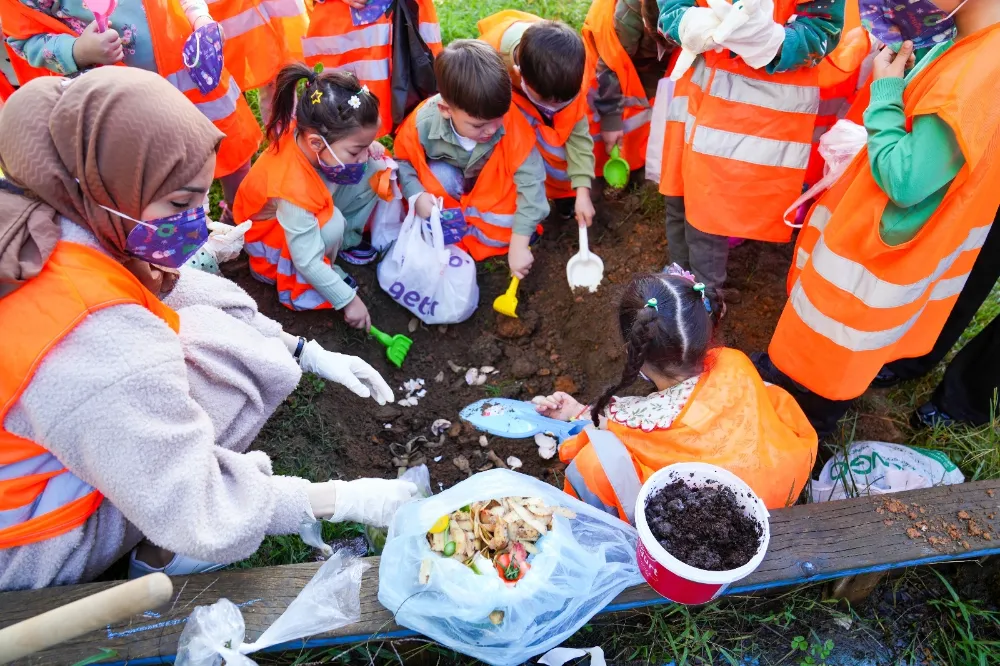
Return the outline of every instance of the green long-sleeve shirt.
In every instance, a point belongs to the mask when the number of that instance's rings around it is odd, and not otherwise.
[[[440,96],[436,95],[429,100],[416,114],[416,127],[420,143],[428,161],[437,160],[444,162],[461,170],[467,182],[476,180],[506,129],[502,127],[488,142],[477,143],[470,152],[461,146],[449,120],[441,115],[438,104]],[[513,178],[517,191],[517,204],[512,233],[524,236],[531,236],[537,224],[548,217],[550,211],[545,190],[546,173],[543,160],[535,147],[514,173]],[[400,161],[398,177],[403,196],[408,198],[426,191],[412,165],[405,161]]]
[[[845,0],[813,0],[796,4],[795,20],[785,24],[785,39],[777,55],[764,69],[771,74],[789,71],[804,67],[815,66],[834,50],[839,43],[844,25]],[[687,10],[698,5],[697,0],[658,0],[660,11],[660,31],[675,43],[680,45],[679,30],[681,19]]]
[[[966,162],[951,127],[936,114],[918,116],[913,119],[911,131],[907,131],[903,103],[903,93],[906,86],[918,72],[946,51],[954,42],[947,42],[932,48],[904,78],[884,78],[871,82],[871,102],[864,115],[864,124],[868,134],[869,163],[875,181],[890,199],[882,215],[879,229],[882,240],[891,247],[913,239],[937,209],[954,179]]]
[[[574,127],[564,146],[566,152],[567,172],[573,190],[582,187],[590,188],[595,172],[594,141],[590,133],[588,120],[585,116]],[[532,24],[527,22],[516,22],[505,31],[501,40],[499,52],[507,67],[512,80],[514,94],[520,94],[521,79],[519,71],[515,69],[514,53],[525,31]]]

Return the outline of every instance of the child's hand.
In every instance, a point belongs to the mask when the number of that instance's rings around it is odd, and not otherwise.
[[[549,396],[536,396],[532,400],[537,412],[542,415],[551,418],[563,421],[569,421],[577,417],[585,410],[585,406],[568,394],[563,392],[557,392]]]
[[[368,309],[359,296],[356,295],[343,309],[344,318],[346,323],[353,328],[363,330],[367,332],[371,329],[371,318]]]
[[[423,219],[429,219],[434,206],[436,204],[436,200],[434,196],[428,192],[424,192],[416,198],[415,207],[415,211],[417,216]]]
[[[192,27],[196,31],[203,27],[210,25],[216,22],[211,16],[199,16],[195,21]]]
[[[524,279],[530,271],[534,260],[533,255],[529,246],[530,237],[517,234],[513,234],[510,242],[508,258],[508,263],[510,271],[514,276],[520,279]]]
[[[609,155],[615,146],[622,146],[623,143],[624,133],[621,129],[614,131],[601,131],[601,137],[605,145],[606,151]]]
[[[590,189],[582,187],[576,190],[575,213],[577,222],[581,226],[591,227],[596,212],[590,196]]]
[[[915,64],[915,57],[912,42],[906,41],[902,45],[898,54],[886,47],[878,54],[874,60],[873,79],[878,80],[885,78],[903,78],[906,71]]]
[[[346,4],[351,7],[359,10],[364,8],[367,4],[367,0],[341,0]]]
[[[370,158],[376,160],[381,160],[385,156],[386,152],[386,147],[377,141],[373,141],[368,149],[368,153]]]
[[[96,65],[111,65],[123,60],[123,48],[119,34],[113,29],[109,28],[103,33],[98,32],[97,21],[92,21],[75,41],[72,50],[73,56],[78,68],[82,69]]]

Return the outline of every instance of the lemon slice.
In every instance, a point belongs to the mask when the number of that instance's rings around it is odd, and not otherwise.
[[[449,521],[449,516],[445,515],[438,519],[430,529],[428,533],[439,533],[444,532],[448,528],[450,520]]]

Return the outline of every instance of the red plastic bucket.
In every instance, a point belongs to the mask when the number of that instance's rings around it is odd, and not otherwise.
[[[636,502],[635,517],[639,540],[637,548],[638,566],[647,583],[660,594],[671,601],[690,605],[705,603],[723,594],[729,585],[744,578],[755,570],[764,558],[769,542],[769,514],[763,502],[741,479],[724,469],[705,463],[679,463],[664,468],[650,476],[642,487]],[[762,526],[762,538],[757,552],[748,563],[737,569],[722,571],[708,571],[689,566],[669,554],[652,535],[646,521],[645,509],[647,498],[665,486],[679,480],[696,487],[702,487],[709,481],[731,488],[746,513],[756,517]]]

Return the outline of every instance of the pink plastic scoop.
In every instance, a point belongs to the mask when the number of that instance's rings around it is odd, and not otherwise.
[[[94,14],[98,27],[98,32],[103,32],[107,30],[110,17],[117,7],[117,0],[84,0],[83,5]]]

